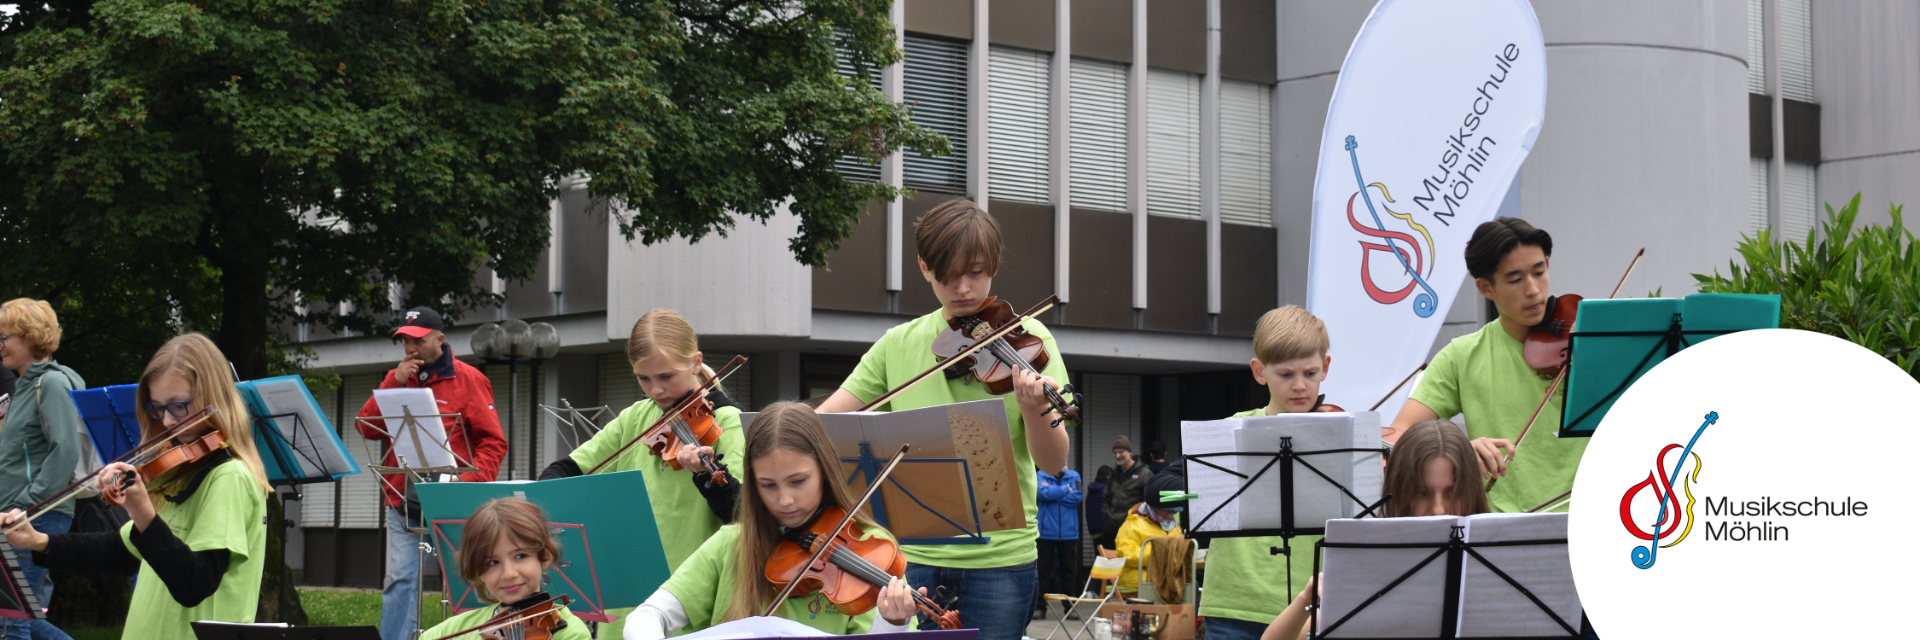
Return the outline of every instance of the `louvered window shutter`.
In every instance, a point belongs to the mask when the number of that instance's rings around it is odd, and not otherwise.
[[[1128,211],[1127,178],[1127,118],[1128,64],[1077,58],[1071,61],[1071,200],[1074,207],[1121,212]]]
[[[938,157],[925,157],[912,150],[905,151],[904,181],[906,186],[956,194],[965,193],[967,146],[967,44],[921,37],[908,36],[905,40],[905,75],[904,90],[906,102],[913,107],[912,122],[945,136],[951,143],[951,154]]]
[[[1270,87],[1264,84],[1236,81],[1223,81],[1221,88],[1221,222],[1266,227],[1272,226],[1270,180]]]
[[[1810,0],[1781,0],[1779,8],[1780,22],[1780,36],[1779,51],[1780,59],[1781,97],[1810,103],[1814,100]]]
[[[851,180],[866,182],[877,182],[881,180],[880,167],[878,163],[853,156],[844,156],[835,162],[836,170]],[[852,58],[845,46],[836,46],[836,70],[841,76],[854,81],[857,72],[853,64]],[[867,83],[877,91],[881,88],[880,70],[876,67],[868,70]],[[836,29],[836,34],[843,42],[847,36],[840,30]]]
[[[1201,218],[1199,169],[1200,77],[1196,74],[1149,68],[1147,94],[1147,135],[1148,211],[1153,214],[1196,219]]]
[[[994,199],[1044,204],[1050,201],[1049,161],[1050,137],[1048,132],[1050,59],[1049,53],[1017,48],[995,46],[990,49],[989,132],[991,142],[989,163],[990,191]]]

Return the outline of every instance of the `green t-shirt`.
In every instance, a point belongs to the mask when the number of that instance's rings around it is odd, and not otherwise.
[[[1313,545],[1321,536],[1303,535],[1292,538],[1291,550],[1293,561],[1291,567],[1293,593],[1287,593],[1288,556],[1271,553],[1271,549],[1284,546],[1282,538],[1277,536],[1222,538],[1213,539],[1209,544],[1199,616],[1205,618],[1221,617],[1269,625],[1283,611],[1298,591],[1304,589],[1313,572]],[[1264,407],[1233,414],[1231,418],[1266,416]]]
[[[721,521],[712,512],[692,481],[689,472],[673,470],[666,460],[653,455],[646,446],[636,443],[597,473],[641,470],[670,571],[675,570],[710,536],[721,527]],[[570,454],[570,458],[584,471],[598,465],[622,446],[638,437],[662,415],[663,411],[650,399],[643,399],[625,410],[601,431]],[[729,465],[736,477],[742,475],[737,466],[743,457],[744,437],[738,407],[726,406],[715,410],[715,422],[723,430],[714,448],[721,464]]]
[[[680,634],[696,632],[722,623],[731,604],[736,579],[765,580],[758,568],[749,575],[741,575],[735,564],[735,553],[740,537],[740,524],[731,524],[723,527],[706,541],[662,586],[680,602],[689,619],[688,626]],[[830,635],[853,635],[866,633],[872,625],[877,609],[850,617],[817,593],[801,597],[789,597],[780,608],[777,616],[805,624]],[[871,529],[862,539],[876,535]]]
[[[1411,396],[1444,418],[1463,413],[1470,437],[1516,439],[1552,382],[1538,375],[1524,360],[1521,342],[1507,334],[1496,319],[1475,333],[1456,338],[1436,354],[1420,384]],[[1495,512],[1518,512],[1528,510],[1569,489],[1588,438],[1556,438],[1561,422],[1560,408],[1566,390],[1563,383],[1553,401],[1548,402],[1509,465],[1508,475],[1499,481],[1488,497]]]
[[[194,607],[184,608],[174,599],[158,575],[143,559],[127,617],[123,639],[192,640],[196,637],[189,624],[194,621],[253,623],[258,606],[266,539],[265,519],[267,494],[256,485],[246,465],[234,459],[212,468],[198,489],[182,505],[155,498],[158,517],[164,520],[172,533],[192,551],[229,550],[229,564],[215,593]],[[133,524],[129,522],[120,529],[123,545],[137,557],[141,556],[130,540]]]
[[[456,631],[473,628],[482,624],[494,616],[500,605],[492,604],[453,616],[427,630],[419,637],[423,640],[435,640]],[[567,625],[553,634],[554,640],[589,640],[592,636],[585,623],[577,617],[568,609],[562,608],[559,613]],[[482,637],[477,634],[464,634],[452,640],[478,640]]]
[[[984,385],[968,376],[950,379],[938,376],[892,398],[883,410],[907,410],[962,402],[998,398],[1004,400],[1025,516],[1026,527],[989,533],[990,543],[983,545],[902,545],[903,552],[913,564],[964,569],[1008,567],[1037,561],[1038,524],[1036,471],[1028,445],[1025,426],[1017,400],[1010,394],[1000,396],[991,394]],[[892,328],[870,348],[842,387],[865,403],[908,381],[940,362],[930,348],[935,337],[949,327],[939,310]],[[1065,385],[1068,372],[1050,333],[1039,321],[1030,319],[1022,325],[1028,333],[1041,338],[1051,358],[1042,373]]]

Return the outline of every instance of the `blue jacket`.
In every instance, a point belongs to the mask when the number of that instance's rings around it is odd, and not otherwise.
[[[1080,488],[1080,474],[1071,470],[1066,470],[1061,478],[1043,471],[1038,471],[1038,496],[1039,538],[1043,540],[1079,540],[1080,534],[1078,506],[1082,503],[1084,495]]]
[[[1084,502],[1087,532],[1098,538],[1105,535],[1103,507],[1106,484],[1097,481],[1088,484],[1086,490],[1087,498]]]

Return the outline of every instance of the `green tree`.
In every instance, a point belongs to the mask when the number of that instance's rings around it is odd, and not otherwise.
[[[383,329],[393,304],[434,306],[449,315],[498,302],[473,276],[483,266],[509,279],[528,278],[547,239],[546,203],[566,176],[587,175],[594,196],[624,203],[621,230],[645,242],[726,232],[737,220],[765,221],[783,202],[801,221],[790,248],[797,261],[817,266],[851,229],[866,202],[896,196],[893,187],[849,181],[832,169],[847,154],[875,159],[908,146],[932,155],[946,152],[945,139],[911,124],[909,109],[835,73],[836,44],[864,71],[900,60],[884,0],[322,0],[163,2],[148,0],[52,0],[21,6],[0,24],[0,226],[6,230],[0,294],[50,298],[93,345],[70,344],[69,361],[125,377],[167,335],[186,328],[209,331],[245,378],[270,373],[276,323],[295,320],[366,332]],[[78,363],[83,354],[121,363]]]
[[[1746,265],[1729,262],[1729,274],[1694,274],[1701,292],[1777,294],[1782,297],[1781,327],[1831,334],[1875,351],[1920,380],[1920,250],[1916,250],[1913,234],[1904,228],[1901,205],[1889,205],[1891,224],[1854,228],[1861,200],[1858,193],[1838,211],[1827,204],[1825,219],[1802,240],[1776,238],[1771,230],[1763,230],[1756,236],[1744,237],[1737,250]]]

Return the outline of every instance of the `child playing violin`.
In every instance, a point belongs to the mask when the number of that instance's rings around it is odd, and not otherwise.
[[[456,640],[471,640],[515,637],[515,627],[507,626],[478,633],[462,633],[484,626],[504,612],[511,612],[548,599],[542,587],[544,573],[560,556],[561,548],[548,532],[548,519],[539,506],[521,498],[498,498],[486,502],[469,517],[462,532],[458,553],[460,575],[471,585],[482,600],[492,604],[451,617],[423,633],[421,640],[437,640],[451,636]],[[565,607],[554,606],[558,622],[549,630],[554,640],[586,640],[592,636],[586,625]],[[521,625],[539,625],[534,622]]]
[[[1383,508],[1382,517],[1399,517],[1445,515],[1476,515],[1490,510],[1474,446],[1461,428],[1448,420],[1429,420],[1415,424],[1402,432],[1393,454],[1388,460],[1383,488],[1384,492],[1393,496]],[[1304,628],[1308,620],[1308,608],[1318,587],[1317,578],[1298,594],[1291,603],[1266,629],[1260,640],[1289,640],[1306,637]]]
[[[979,629],[981,640],[1018,640],[1024,633],[1037,587],[1037,466],[1058,470],[1068,463],[1069,439],[1065,429],[1049,427],[1059,415],[1046,397],[1047,389],[1067,380],[1067,370],[1050,333],[1037,319],[1023,322],[1024,331],[1039,338],[1051,358],[1040,375],[1016,370],[1014,398],[1007,398],[1006,409],[1026,527],[989,533],[989,544],[906,546],[911,582],[930,587],[944,587],[970,604],[962,613],[961,626]],[[949,329],[949,320],[978,313],[987,304],[993,279],[1000,266],[1004,246],[999,225],[991,215],[969,200],[957,199],[938,205],[915,222],[914,238],[920,270],[942,307],[888,331],[862,358],[852,375],[820,407],[822,413],[851,411],[916,377],[937,360],[931,352],[936,337]],[[970,374],[921,384],[892,398],[884,408],[904,410],[997,397]]]
[[[226,358],[210,340],[195,332],[171,339],[154,355],[143,372],[136,391],[143,440],[154,438],[210,407],[216,410],[174,440],[187,443],[215,431],[227,445],[145,483],[136,480],[122,487],[123,473],[139,478],[139,470],[121,461],[107,465],[98,475],[94,486],[108,501],[122,504],[132,520],[115,533],[47,533],[36,532],[17,508],[0,518],[0,526],[24,525],[6,535],[9,545],[32,551],[34,562],[48,569],[138,575],[122,638],[194,639],[191,621],[253,622],[259,602],[259,589],[265,555],[266,496],[270,489],[256,450],[246,407],[231,378]]]
[[[706,541],[628,620],[623,633],[628,639],[657,640],[672,634],[701,630],[718,624],[762,614],[783,586],[765,578],[767,564],[788,530],[808,528],[828,508],[850,509],[856,502],[842,476],[836,454],[815,412],[805,404],[781,401],[762,410],[746,434],[744,473],[738,518]],[[818,593],[790,596],[775,613],[832,635],[903,632],[916,614],[916,604],[904,581],[895,576],[878,593],[876,607],[853,616]],[[855,516],[863,540],[890,535],[863,516]]]

